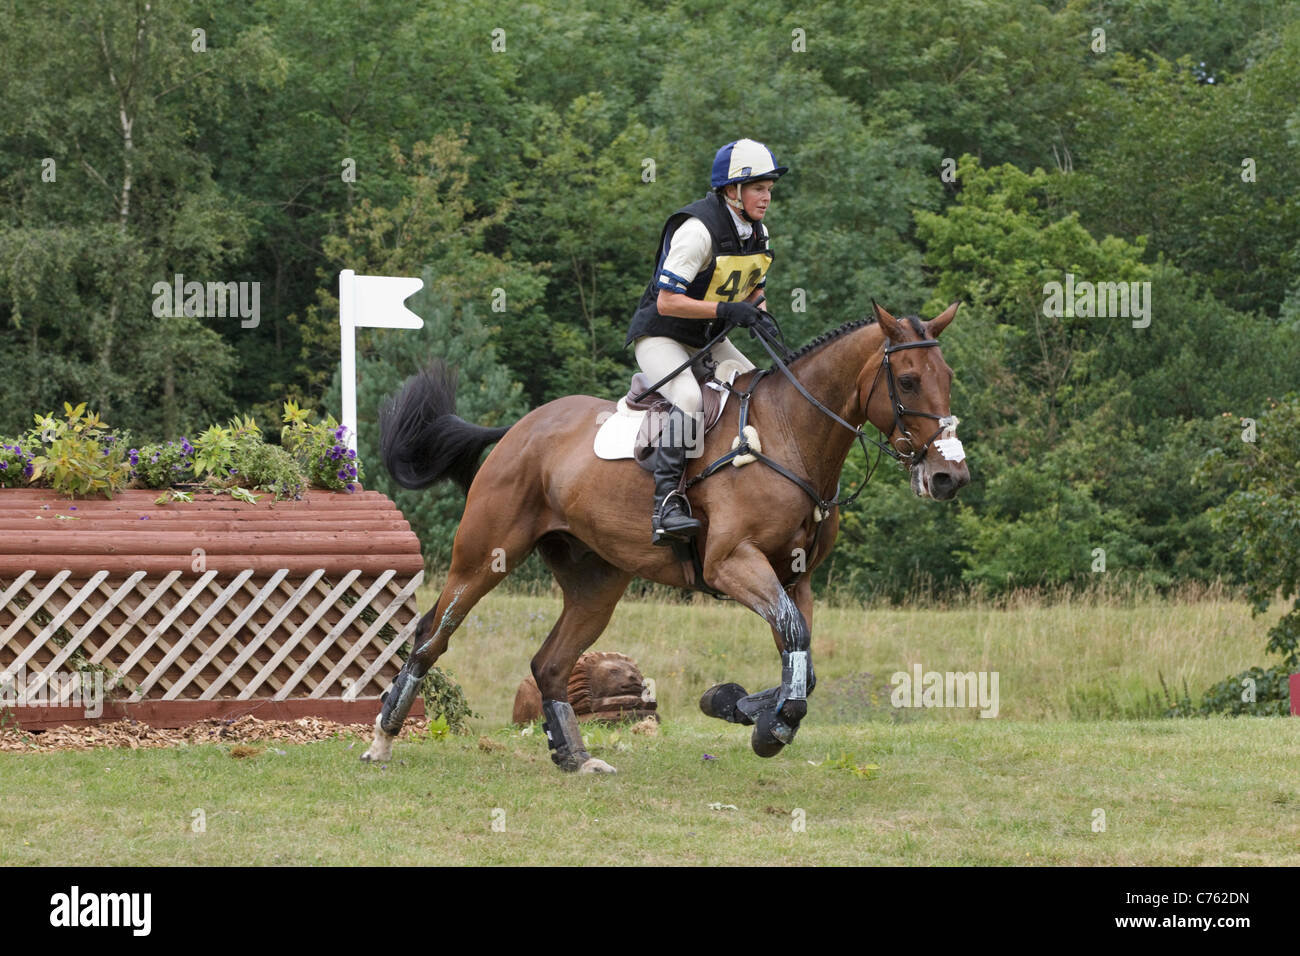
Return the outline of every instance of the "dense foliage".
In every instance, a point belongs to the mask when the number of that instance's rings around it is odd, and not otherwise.
[[[257,500],[254,491],[268,492],[278,499],[300,498],[309,487],[354,492],[364,474],[362,460],[346,443],[346,430],[330,417],[313,424],[311,411],[288,401],[284,406],[283,446],[266,442],[256,421],[250,416],[231,419],[228,426],[211,425],[191,442],[188,437],[129,448],[129,435],[113,431],[93,412],[64,403],[65,417],[61,419],[51,414],[35,416],[35,427],[17,439],[0,438],[0,487],[46,487],[70,497],[103,495],[109,497],[124,488],[181,489],[170,493],[174,497],[189,496],[188,488],[227,493],[243,500]]]
[[[118,485],[129,449],[110,446],[93,473],[76,473],[65,451],[96,436],[65,429],[57,448],[29,440],[33,411],[86,402],[125,433],[178,441],[142,447],[136,471],[157,487],[186,469],[291,492],[294,470],[341,487],[354,477],[336,425],[267,445],[237,428],[203,430],[237,412],[275,422],[285,396],[321,418],[338,411],[337,272],[425,276],[423,332],[365,330],[358,336],[360,458],[374,461],[378,402],[433,354],[460,367],[460,414],[488,425],[508,423],[536,404],[575,390],[614,395],[632,369],[622,340],[666,214],[702,194],[714,150],[740,135],[763,139],[792,170],[775,191],[769,304],[794,343],[863,313],[872,296],[897,313],[933,314],[955,298],[965,303],[943,341],[974,482],[951,507],[915,500],[898,471],[886,468],[843,521],[843,539],[820,584],[899,599],[929,587],[1009,588],[1123,577],[1162,586],[1220,576],[1270,589],[1286,583],[1252,571],[1295,555],[1294,536],[1255,536],[1261,501],[1232,496],[1250,476],[1221,467],[1192,478],[1209,451],[1246,445],[1236,435],[1297,384],[1300,322],[1300,107],[1300,8],[1283,0],[1120,0],[1106,3],[973,0],[936,12],[906,0],[744,6],[568,0],[546,3],[299,0],[205,4],[17,0],[0,8],[0,83],[14,107],[0,116],[0,436],[0,487],[32,467],[86,493]],[[1149,321],[1044,312],[1045,287],[1070,275],[1096,282],[1149,284]],[[396,494],[434,564],[446,563],[462,499],[452,490],[400,494],[374,466],[366,484]],[[1254,450],[1268,455],[1282,432],[1260,430]],[[851,458],[845,485],[864,469]]]

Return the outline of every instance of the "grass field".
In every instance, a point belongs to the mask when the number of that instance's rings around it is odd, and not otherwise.
[[[219,746],[6,756],[0,784],[0,865],[59,864],[614,864],[1115,864],[1294,864],[1300,856],[1300,723],[1289,718],[1162,722],[923,722],[807,727],[783,754],[767,762],[750,755],[742,730],[693,717],[667,723],[660,738],[609,734],[593,751],[620,768],[618,776],[562,776],[551,767],[539,735],[399,743],[386,770],[357,762],[364,743],[347,739],[274,749],[237,761]],[[878,766],[864,777],[825,761],[844,752],[853,764]],[[204,833],[193,832],[197,810],[203,811]]]
[[[235,760],[226,746],[0,755],[0,865],[92,863],[201,864],[819,863],[824,864],[1293,864],[1300,861],[1300,721],[1289,719],[1150,720],[1159,705],[1160,680],[1194,691],[1261,660],[1269,618],[1252,619],[1244,606],[1212,594],[1178,602],[1111,600],[921,611],[818,608],[812,628],[819,683],[797,741],[776,758],[762,761],[748,751],[748,730],[707,719],[696,710],[697,695],[717,680],[737,680],[753,690],[775,683],[779,664],[764,625],[741,608],[711,603],[626,602],[597,648],[629,653],[655,682],[664,722],[657,737],[593,728],[589,748],[621,771],[614,777],[566,777],[551,767],[542,737],[507,726],[514,689],[559,609],[554,597],[492,596],[479,606],[444,659],[482,715],[470,737],[398,743],[387,768],[363,766],[357,759],[366,742],[350,737],[297,746],[262,745],[255,755]],[[916,662],[928,670],[994,670],[1000,673],[1000,717],[977,720],[972,709],[897,710],[888,704],[889,675]]]

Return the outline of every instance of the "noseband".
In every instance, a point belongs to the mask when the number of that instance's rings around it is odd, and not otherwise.
[[[898,400],[896,383],[889,357],[894,352],[912,348],[931,347],[939,344],[935,338],[887,346],[884,351],[884,356],[868,395],[867,406],[883,369],[886,374],[894,421],[890,431],[898,430],[911,448],[916,449],[916,441],[903,422],[903,418],[908,415],[930,418],[938,423],[938,427],[926,442],[909,456],[905,456],[891,448],[887,449],[894,458],[910,469],[919,465],[933,442],[945,431],[956,427],[958,421],[955,416],[939,416],[926,412],[907,408]]]

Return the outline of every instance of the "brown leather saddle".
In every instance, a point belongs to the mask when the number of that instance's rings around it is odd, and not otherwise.
[[[640,401],[634,400],[654,383],[642,372],[637,372],[633,377],[624,402],[628,410],[650,412],[644,418],[634,443],[633,457],[642,468],[648,471],[652,471],[651,453],[655,445],[671,404],[666,397],[656,391],[647,395]],[[701,387],[705,435],[712,429],[721,418],[724,393],[705,384],[713,375],[713,367],[703,368],[696,364],[691,370]]]

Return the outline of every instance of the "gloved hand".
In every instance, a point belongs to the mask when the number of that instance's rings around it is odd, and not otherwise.
[[[738,302],[720,302],[717,309],[717,316],[730,326],[749,328],[761,321],[761,313],[753,304],[743,301]]]
[[[751,334],[761,334],[764,339],[778,344],[781,340],[780,332],[773,317],[765,311],[759,310],[759,319],[751,329]]]

